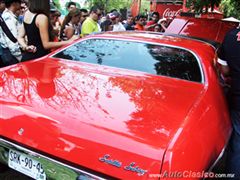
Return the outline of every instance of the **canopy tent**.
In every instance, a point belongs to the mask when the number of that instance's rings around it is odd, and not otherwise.
[[[237,19],[233,17],[230,17],[222,19],[223,21],[227,21],[236,22],[240,23],[240,20]]]

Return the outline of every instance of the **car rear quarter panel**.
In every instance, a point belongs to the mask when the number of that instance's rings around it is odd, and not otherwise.
[[[189,112],[189,113],[184,122],[169,145],[168,149],[166,152],[161,171],[162,175],[167,172],[175,172],[170,179],[174,179],[177,175],[181,176],[185,176],[185,178],[194,179],[200,179],[200,177],[188,176],[195,172],[200,172],[207,171],[221,153],[221,152],[225,147],[229,139],[231,131],[231,125],[226,101],[223,90],[219,83],[217,73],[216,73],[213,60],[215,52],[213,51],[208,53],[201,52],[199,53],[203,67],[205,78],[205,87],[201,96]],[[175,174],[179,172],[181,174]]]

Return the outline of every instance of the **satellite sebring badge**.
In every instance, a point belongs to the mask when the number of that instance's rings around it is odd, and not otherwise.
[[[113,160],[109,154],[107,154],[105,155],[104,156],[99,158],[99,161],[103,163],[110,164],[108,165],[114,166],[118,168],[123,168],[124,170],[133,172],[140,176],[144,175],[147,171],[142,169],[138,166],[137,166],[135,162],[132,162],[126,165],[122,165],[124,164],[118,160],[114,159]]]

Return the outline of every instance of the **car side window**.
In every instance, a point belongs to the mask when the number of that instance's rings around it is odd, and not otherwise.
[[[79,42],[56,54],[52,57],[58,58],[77,61],[109,66],[140,71],[156,75],[166,76],[197,82],[202,82],[202,76],[200,67],[198,61],[194,55],[190,52],[186,50],[174,47],[170,47],[157,44],[154,44],[139,42],[125,40],[107,39],[88,39],[83,41]]]

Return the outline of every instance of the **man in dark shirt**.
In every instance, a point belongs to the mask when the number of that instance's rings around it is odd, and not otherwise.
[[[227,157],[227,169],[229,173],[235,173],[235,179],[240,179],[240,27],[237,28],[233,29],[227,33],[225,37],[221,48],[220,49],[218,62],[221,64],[221,72],[226,76],[230,76],[231,80],[231,87],[230,102],[231,118],[233,126],[233,130],[231,138],[229,144],[229,153]]]
[[[124,23],[124,26],[127,31],[130,30],[135,30],[134,25],[134,20],[133,16],[129,15],[127,18],[127,21],[125,25]]]

